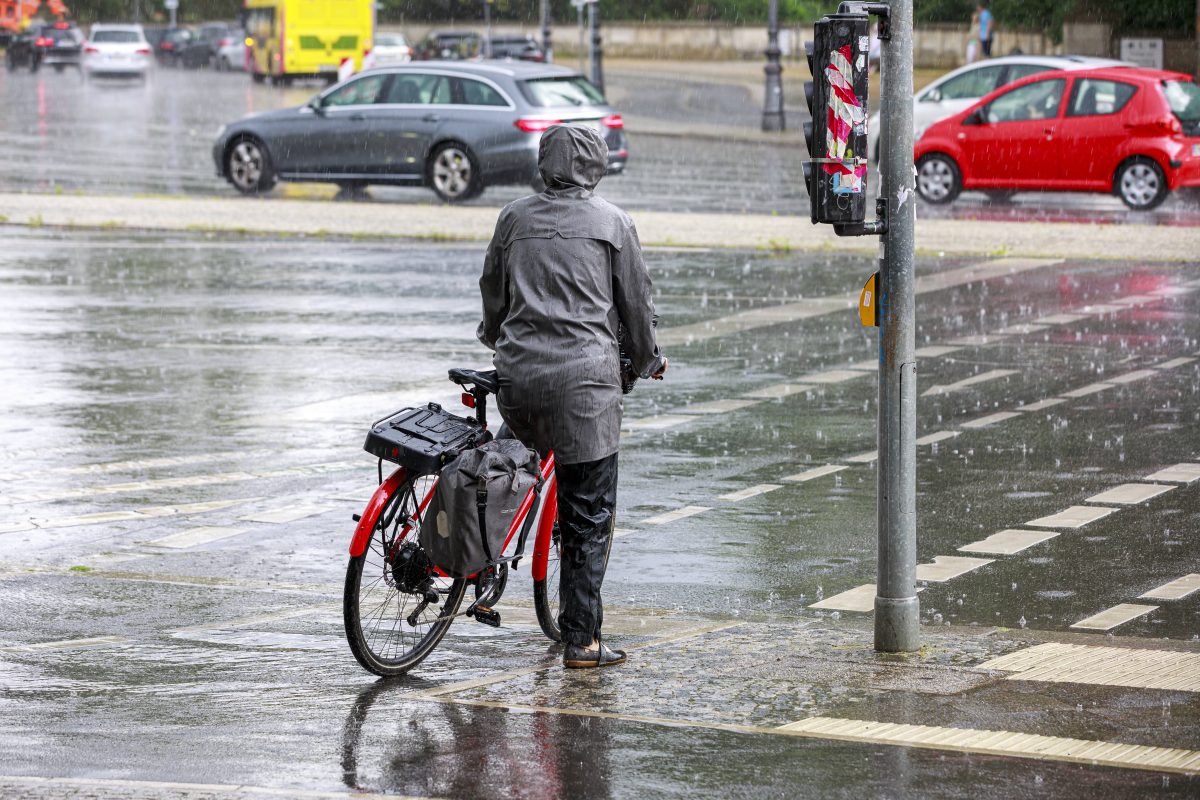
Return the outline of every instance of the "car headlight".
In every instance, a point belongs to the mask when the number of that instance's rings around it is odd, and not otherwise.
[[[223,124],[216,130],[215,138],[220,139],[223,135],[227,129],[227,125]]]

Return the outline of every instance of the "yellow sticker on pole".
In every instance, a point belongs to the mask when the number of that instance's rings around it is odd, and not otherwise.
[[[861,324],[867,327],[879,327],[878,295],[877,290],[879,273],[875,272],[865,284],[860,295],[859,308],[859,313]]]

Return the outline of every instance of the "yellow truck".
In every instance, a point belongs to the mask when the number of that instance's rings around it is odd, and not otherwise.
[[[319,77],[335,83],[344,62],[353,61],[353,71],[362,70],[364,58],[373,48],[374,26],[373,0],[244,0],[243,21],[246,32],[247,62],[254,82],[262,82],[268,77],[284,84],[295,78]]]

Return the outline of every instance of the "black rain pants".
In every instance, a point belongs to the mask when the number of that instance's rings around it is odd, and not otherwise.
[[[596,461],[556,465],[558,514],[561,547],[560,566],[560,606],[558,623],[564,642],[584,647],[600,637],[603,614],[600,592],[607,564],[615,520],[618,454],[614,454]]]

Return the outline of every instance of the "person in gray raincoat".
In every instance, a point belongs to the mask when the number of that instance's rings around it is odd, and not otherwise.
[[[559,625],[565,645],[564,664],[568,667],[588,667],[622,663],[625,653],[605,647],[601,640],[602,608],[600,594],[614,522],[622,398],[617,323],[624,324],[626,353],[637,376],[660,379],[668,366],[656,343],[651,285],[634,225],[626,213],[592,193],[608,165],[608,148],[600,134],[583,126],[557,125],[544,132],[539,149],[539,171],[547,189],[509,204],[501,211],[486,257],[480,284],[484,311],[477,337],[493,351],[500,382],[498,402],[502,416],[516,437],[543,455],[555,451],[561,552]]]

